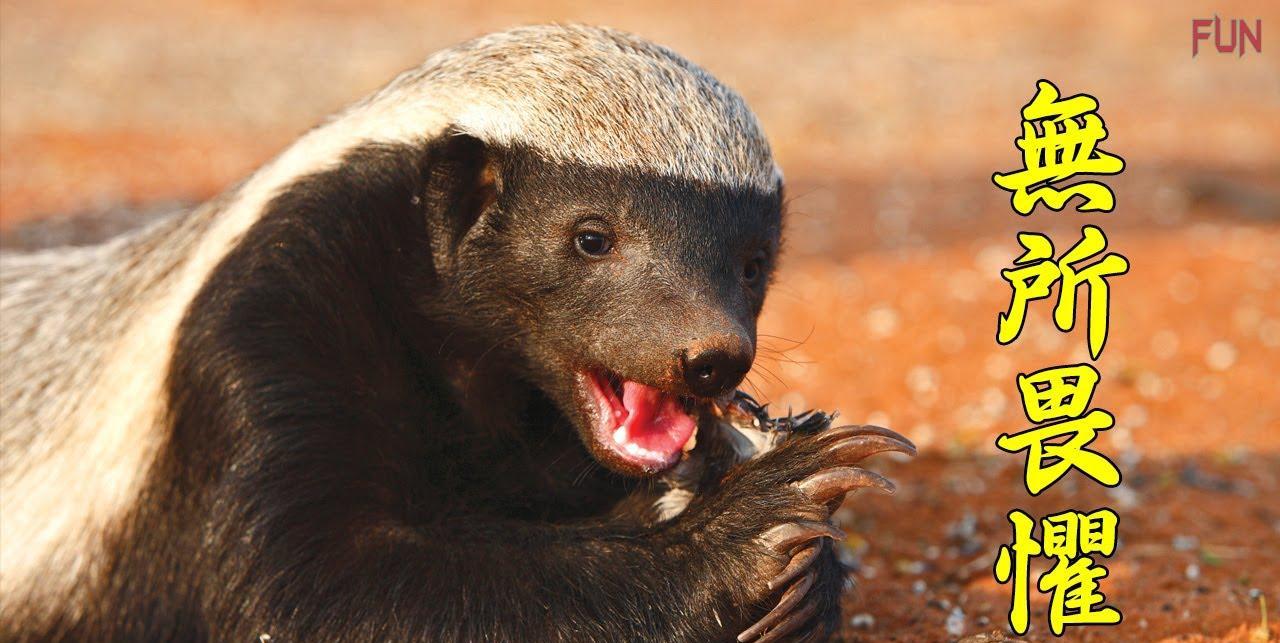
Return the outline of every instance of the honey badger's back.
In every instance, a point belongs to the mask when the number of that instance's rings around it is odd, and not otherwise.
[[[160,437],[157,411],[160,398],[155,368],[146,366],[168,352],[164,346],[147,344],[147,315],[159,313],[152,308],[182,260],[200,216],[165,220],[94,246],[52,249],[27,253],[6,250],[0,257],[0,456],[0,592],[0,626],[40,619],[42,615],[19,612],[69,599],[100,558],[105,531],[132,503]]]

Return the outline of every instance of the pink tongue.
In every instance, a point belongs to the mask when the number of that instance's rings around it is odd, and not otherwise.
[[[628,413],[625,422],[627,441],[649,451],[665,454],[675,453],[687,442],[695,429],[695,422],[681,407],[677,398],[658,389],[627,380],[623,385],[623,405]]]

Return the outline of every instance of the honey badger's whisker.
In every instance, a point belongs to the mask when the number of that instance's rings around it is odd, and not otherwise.
[[[487,348],[481,352],[472,365],[472,368],[479,368],[483,359],[500,347],[514,340],[527,335],[529,331],[525,330],[521,330],[510,334],[494,342]]]
[[[743,384],[750,388],[755,396],[760,397],[763,395],[760,389],[751,378],[750,373],[748,375],[744,377]]]
[[[809,330],[803,339],[797,340],[783,336],[770,334],[758,333],[758,337],[779,340],[792,344],[791,346],[782,350],[791,350],[800,347],[809,341],[816,329],[816,326],[810,326]]]
[[[778,385],[784,387],[788,385],[778,376],[758,361],[753,366],[753,370],[757,369]]]
[[[758,350],[758,358],[766,358],[771,359],[780,364],[789,364],[799,366],[807,366],[814,363],[812,360],[797,360],[786,353],[776,352],[771,352],[768,348],[760,347]]]
[[[802,346],[812,337],[816,327],[812,325],[805,337],[799,341],[780,336],[765,334],[757,334],[761,340],[774,339],[789,343],[791,345],[781,348],[770,346],[766,341],[760,341],[757,350],[764,356],[770,357],[779,362],[784,362],[796,365],[804,365],[812,363],[808,360],[802,361],[796,360],[788,354]]]
[[[580,469],[579,473],[574,476],[571,485],[575,487],[582,483],[589,475],[601,469],[600,465],[593,460],[587,460],[579,465]]]

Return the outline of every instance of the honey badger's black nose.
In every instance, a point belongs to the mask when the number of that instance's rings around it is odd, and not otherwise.
[[[754,358],[754,350],[750,342],[743,337],[733,336],[722,336],[696,342],[682,353],[683,376],[687,386],[692,394],[702,397],[716,397],[730,391],[739,384],[750,369]]]

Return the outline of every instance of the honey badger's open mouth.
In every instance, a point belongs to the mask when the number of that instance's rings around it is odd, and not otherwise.
[[[581,378],[595,407],[592,436],[598,445],[629,468],[637,468],[645,472],[658,472],[675,464],[686,447],[692,448],[697,424],[690,413],[693,401],[638,382],[625,380],[611,373],[591,371],[582,374]]]

